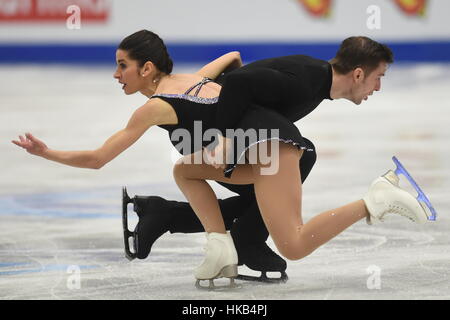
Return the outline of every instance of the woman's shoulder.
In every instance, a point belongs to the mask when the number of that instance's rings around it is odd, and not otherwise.
[[[157,97],[149,99],[145,104],[138,109],[140,113],[141,113],[143,117],[149,117],[153,119],[159,124],[172,124],[177,123],[177,119],[176,114],[173,108],[169,103],[164,100]]]

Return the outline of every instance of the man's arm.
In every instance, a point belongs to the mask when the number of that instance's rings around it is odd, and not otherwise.
[[[207,77],[211,79],[215,79],[223,73],[229,72],[242,66],[242,62],[241,57],[239,52],[235,51],[226,54],[218,58],[201,68],[201,69],[195,73],[203,77]]]

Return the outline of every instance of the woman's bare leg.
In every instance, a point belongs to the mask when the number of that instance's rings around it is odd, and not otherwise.
[[[224,178],[222,169],[215,169],[212,165],[202,164],[184,164],[178,163],[174,168],[174,178],[196,213],[207,232],[213,232],[226,233],[222,217],[215,194],[205,180],[214,180],[237,184],[254,184],[255,192],[262,217],[271,236],[280,253],[285,257],[291,260],[297,260],[306,256],[356,222],[366,217],[368,212],[362,199],[335,209],[324,212],[313,218],[305,224],[303,223],[301,207],[302,195],[302,187],[299,167],[298,165],[302,152],[295,147],[288,145],[280,144],[278,157],[272,158],[278,161],[278,171],[274,174],[268,175],[260,174],[265,166],[259,164],[249,165],[239,165],[235,170],[231,179]]]
[[[254,184],[256,196],[263,219],[274,242],[281,254],[291,260],[296,260],[306,256],[356,222],[365,217],[368,213],[363,201],[361,200],[321,213],[303,225],[301,206],[301,197],[302,187],[298,163],[301,155],[297,148],[287,145],[280,145],[279,160],[279,171],[273,175],[259,175],[261,165],[253,165],[255,183]]]
[[[183,193],[205,229],[206,232],[227,233],[216,195],[210,185],[204,180],[212,180],[221,181],[234,184],[253,184],[253,172],[250,165],[240,165],[233,174],[233,179],[224,178],[223,169],[217,169],[210,165],[205,163],[199,164],[195,164],[194,160],[195,154],[180,159],[176,164],[173,172],[175,180],[180,189]]]

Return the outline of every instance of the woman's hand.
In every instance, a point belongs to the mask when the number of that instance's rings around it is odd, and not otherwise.
[[[12,143],[16,144],[18,146],[23,148],[29,153],[38,156],[43,156],[48,149],[48,148],[45,143],[40,140],[36,138],[31,134],[30,133],[26,133],[24,138],[23,136],[19,136],[20,141],[16,140],[12,140]]]
[[[218,144],[212,151],[207,148],[204,149],[204,156],[206,163],[211,165],[215,167],[216,169],[219,168],[225,169],[227,163],[226,159],[230,149],[232,140],[223,136],[219,135],[218,138]]]

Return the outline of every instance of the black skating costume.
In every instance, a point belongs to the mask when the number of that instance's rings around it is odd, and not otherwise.
[[[328,62],[301,55],[290,56],[256,61],[223,76],[223,86],[219,98],[203,98],[197,97],[202,85],[212,80],[206,78],[182,94],[159,94],[151,97],[162,99],[170,104],[176,112],[179,122],[175,125],[160,125],[171,134],[177,129],[184,129],[194,134],[194,121],[201,121],[201,136],[208,129],[217,128],[223,132],[227,129],[279,129],[279,134],[276,138],[283,142],[292,144],[307,151],[303,155],[300,161],[301,178],[304,183],[316,160],[316,154],[313,143],[301,135],[298,129],[293,123],[310,113],[325,99],[330,99],[330,91],[332,79],[332,69]],[[239,264],[245,264],[252,269],[262,271],[277,271],[284,272],[287,263],[268,248],[265,242],[269,235],[260,215],[252,185],[234,185],[226,183],[219,184],[240,195],[219,201],[226,227],[231,232],[239,257]],[[188,202],[169,201],[159,197],[151,197],[135,196],[135,210],[141,218],[135,232],[135,256],[142,259],[147,257],[155,240],[168,231],[175,233],[184,233],[201,232],[203,228]],[[183,154],[190,154],[208,145],[212,141],[195,142],[193,138],[189,150],[178,150]],[[235,149],[235,157],[233,163],[228,165],[224,172],[225,176],[230,176],[244,150]],[[174,146],[180,146],[180,139],[171,139]],[[195,94],[189,94],[195,89]]]

